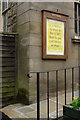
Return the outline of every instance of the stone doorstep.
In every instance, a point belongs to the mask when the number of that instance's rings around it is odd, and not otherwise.
[[[13,104],[15,105],[10,105],[5,108],[4,107],[1,111],[9,117],[12,118],[36,118],[37,116],[37,110],[36,109],[32,109],[37,105],[36,103],[35,105],[33,104],[31,105],[33,105],[35,106],[34,107],[30,105],[28,106],[24,106],[20,107],[19,105],[19,108],[15,106],[18,106],[18,104]],[[43,101],[41,102],[40,111],[40,117],[42,118],[46,118],[47,116],[47,108],[46,104],[47,106],[47,101]],[[51,105],[50,103],[50,109],[49,107],[50,111],[50,117],[52,112],[53,116],[55,114],[54,110],[55,111],[55,109],[53,109],[53,107],[55,103],[51,101],[50,100]],[[59,104],[60,108],[61,108],[61,107]]]
[[[14,104],[6,106],[7,107],[2,108],[2,110],[6,110],[4,109],[8,110],[6,109],[10,110],[20,108],[24,106],[25,106],[25,105],[18,103],[19,104]]]
[[[1,110],[1,112],[2,112],[10,118],[28,118],[28,117],[21,113],[21,112],[13,110],[9,110],[7,109],[5,110]]]
[[[1,109],[0,111],[7,115],[8,117],[13,118],[30,118],[33,117],[31,118],[35,117],[36,119],[37,113],[37,103],[28,105],[26,106],[22,104],[18,103],[18,104],[9,105]],[[49,109],[50,111],[50,115],[49,113],[50,118],[55,118],[56,116],[56,97],[52,98],[50,98],[49,101],[49,105],[50,105]],[[42,117],[45,118],[46,117],[47,119],[47,100],[43,100],[45,101],[41,101],[40,104],[40,115],[42,119]],[[63,94],[59,96],[58,106],[59,110],[58,115],[61,116],[62,114],[62,107],[64,103],[65,99]],[[69,93],[71,92],[67,93],[67,98],[68,96],[67,102],[70,102],[71,100],[71,93]],[[77,90],[75,93],[78,94]]]
[[[10,105],[2,109],[1,111],[9,117],[12,118],[36,118],[37,116],[37,104],[33,104],[28,106],[22,106],[22,107],[17,104],[13,104],[15,105]],[[46,107],[47,103],[47,100],[43,101],[42,100],[40,107],[40,117],[43,118],[47,118],[47,105]],[[56,108],[54,110],[53,108],[55,107],[52,107],[56,104],[54,102],[50,100],[50,108],[49,106],[50,112],[50,118],[53,118],[51,117],[52,113],[54,117],[55,112],[54,112]],[[59,107],[61,108],[60,104]]]

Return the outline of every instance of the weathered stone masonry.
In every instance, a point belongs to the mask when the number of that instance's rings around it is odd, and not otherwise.
[[[8,13],[8,32],[16,32],[17,28],[17,3],[16,2],[12,3],[14,2],[11,3],[10,1],[8,8],[9,8]]]
[[[65,2],[42,2],[43,3],[31,2],[29,3],[27,2],[23,3],[12,3],[10,4],[11,8],[8,13],[8,20],[9,18],[8,27],[8,31],[11,32],[16,32],[19,34],[18,43],[18,85],[19,97],[22,96],[22,99],[25,98],[24,101],[26,101],[26,103],[36,101],[36,78],[35,74],[30,80],[26,75],[29,71],[44,71],[61,68],[80,65],[79,64],[79,45],[77,44],[73,44],[71,40],[72,35],[73,37],[74,31],[74,4],[72,1],[71,3],[69,2],[65,3]],[[43,10],[44,9],[49,10],[53,10],[57,11],[57,10],[63,13],[69,15],[69,23],[68,34],[69,32],[68,39],[68,59],[66,60],[42,60],[42,21],[41,10]],[[46,75],[43,74],[41,77],[40,81],[41,89],[42,87],[41,92],[42,98],[45,98],[46,88]],[[50,80],[50,91],[52,92],[54,91],[55,93],[55,78],[54,74],[52,74]],[[64,84],[62,77],[62,73],[60,73],[59,86],[59,90],[65,89],[64,88],[60,87],[65,85]],[[70,84],[69,79],[70,79],[68,76],[68,89],[70,88]]]

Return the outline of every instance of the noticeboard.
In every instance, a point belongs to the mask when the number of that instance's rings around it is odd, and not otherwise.
[[[68,56],[68,17],[67,15],[63,15],[63,14],[50,11],[43,10],[42,13],[42,58],[45,59],[66,59]]]

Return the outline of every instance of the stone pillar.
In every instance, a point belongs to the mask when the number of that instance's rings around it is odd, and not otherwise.
[[[26,103],[24,104],[29,104],[29,77],[28,79],[27,74],[29,71],[29,63],[30,49],[29,44],[30,40],[29,27],[29,14],[30,16],[29,12],[29,8],[30,10],[29,5],[31,3],[20,3],[19,1],[17,8],[17,25],[18,41],[18,100],[22,100],[20,101]]]

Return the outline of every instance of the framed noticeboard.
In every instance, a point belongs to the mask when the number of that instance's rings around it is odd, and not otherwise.
[[[45,59],[66,59],[68,56],[68,16],[60,13],[58,13],[51,11],[43,10],[42,13],[42,58]]]

